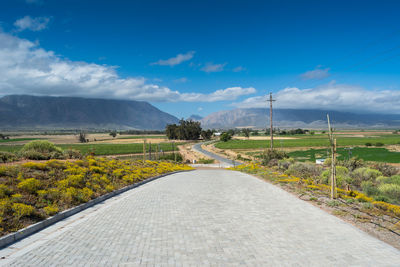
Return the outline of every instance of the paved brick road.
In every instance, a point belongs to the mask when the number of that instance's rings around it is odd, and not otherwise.
[[[193,172],[176,174],[162,178],[130,191],[85,211],[49,228],[2,251],[0,256],[7,256],[0,263],[13,266],[46,266],[51,265],[92,266],[138,266],[228,266],[232,265],[265,266],[297,265],[304,266],[400,266],[400,255],[399,251],[309,204],[300,200],[280,189],[246,174],[222,170],[199,170]]]

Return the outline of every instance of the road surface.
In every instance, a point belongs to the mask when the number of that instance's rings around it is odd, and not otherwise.
[[[400,251],[308,203],[299,199],[277,187],[247,174],[225,170],[211,169],[180,173],[164,177],[119,195],[56,224],[1,251],[0,264],[10,266],[47,266],[51,265],[72,266],[227,266],[233,265],[254,266],[347,266],[351,265],[364,266],[400,266]]]
[[[193,148],[194,150],[207,156],[208,157],[212,158],[219,161],[222,168],[223,167],[230,167],[240,165],[243,163],[229,159],[203,149],[200,147],[205,143],[198,143],[193,146]]]

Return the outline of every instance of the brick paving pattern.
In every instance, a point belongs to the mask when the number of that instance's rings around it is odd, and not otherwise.
[[[0,264],[10,266],[215,266],[381,266],[400,266],[400,251],[372,237],[352,226],[310,204],[300,200],[279,188],[243,173],[223,170],[198,170],[191,172],[174,174],[157,180],[122,194],[118,197],[69,218],[72,223],[63,228],[56,224],[45,230],[15,244],[1,252],[0,256],[6,256]],[[30,238],[37,241],[29,243]]]

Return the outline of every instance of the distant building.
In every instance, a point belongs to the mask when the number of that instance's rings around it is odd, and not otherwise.
[[[320,165],[324,164],[324,163],[326,159],[316,159],[316,162],[315,163]]]
[[[215,131],[214,136],[220,136],[221,134],[221,132],[216,132]]]

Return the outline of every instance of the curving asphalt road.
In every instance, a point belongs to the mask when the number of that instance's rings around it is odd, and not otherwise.
[[[151,182],[113,198],[69,218],[0,251],[0,265],[7,266],[217,266],[400,266],[400,251],[310,204],[303,201],[275,186],[243,173],[216,169],[211,169],[173,174]]]
[[[230,167],[240,165],[243,163],[233,160],[229,159],[208,151],[201,148],[201,145],[205,144],[207,142],[202,142],[204,143],[198,143],[193,146],[193,150],[194,150],[207,156],[208,157],[212,158],[219,161],[220,162],[222,167]]]

